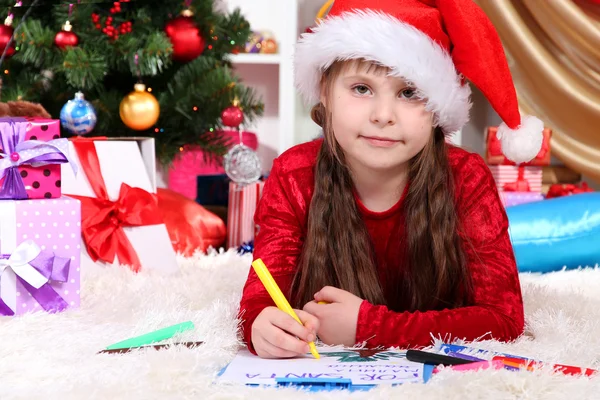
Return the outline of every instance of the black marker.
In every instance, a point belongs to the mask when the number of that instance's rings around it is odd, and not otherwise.
[[[473,363],[474,361],[439,354],[433,353],[417,350],[407,350],[406,355],[407,360],[415,362],[433,365],[445,365],[443,366],[459,365]]]

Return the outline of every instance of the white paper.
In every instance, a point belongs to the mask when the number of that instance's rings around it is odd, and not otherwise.
[[[101,172],[105,182],[109,198],[113,200],[117,199],[122,183],[145,190],[151,193],[156,193],[155,180],[154,174],[150,174],[147,169],[148,161],[144,159],[137,141],[131,140],[107,140],[94,142],[100,165]],[[142,265],[142,269],[147,268],[168,274],[178,272],[176,257],[168,232],[164,224],[156,225],[124,228],[125,233],[135,250]],[[76,176],[64,163],[61,168],[62,178],[62,193],[68,195],[75,195],[91,197],[96,197],[83,170],[79,167],[79,172]],[[80,162],[72,142],[69,142],[69,150],[73,160],[80,166]],[[87,264],[91,262],[84,247],[82,251],[82,264]]]
[[[328,348],[317,348],[321,358],[316,360],[311,354],[292,359],[264,359],[252,354],[246,349],[239,352],[220,377],[220,380],[247,384],[276,385],[276,378],[311,378],[334,379],[350,379],[353,385],[384,385],[423,382],[423,364],[406,360],[405,351],[384,351],[371,355],[362,354],[357,350],[340,350]]]

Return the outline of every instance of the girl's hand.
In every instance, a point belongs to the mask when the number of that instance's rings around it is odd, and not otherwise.
[[[316,332],[319,330],[319,320],[314,316],[302,310],[294,310],[304,326],[300,324],[293,318],[289,315],[276,307],[272,306],[264,309],[257,317],[252,325],[252,343],[258,356],[265,358],[289,358],[308,353],[310,350],[307,343],[316,340]]]
[[[346,346],[351,346],[355,345],[356,337],[356,330],[359,310],[363,300],[351,293],[331,286],[326,286],[314,295],[315,300],[308,303],[303,307],[303,310],[315,316],[320,321],[320,326],[317,332],[320,340],[329,345],[337,345],[342,344]],[[318,304],[318,302],[325,302],[329,304]]]

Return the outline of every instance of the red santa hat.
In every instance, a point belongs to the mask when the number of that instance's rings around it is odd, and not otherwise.
[[[542,145],[544,124],[538,118],[520,115],[516,92],[501,41],[491,22],[480,8],[471,0],[336,0],[326,18],[310,33],[303,34],[297,45],[295,55],[295,79],[297,88],[309,104],[319,103],[319,84],[323,71],[337,60],[364,59],[390,68],[392,75],[401,77],[415,86],[417,92],[427,100],[427,109],[434,113],[436,124],[448,135],[461,129],[469,119],[470,101],[470,89],[464,78],[468,79],[484,94],[503,121],[498,130],[504,155],[516,163],[531,161],[538,153]]]

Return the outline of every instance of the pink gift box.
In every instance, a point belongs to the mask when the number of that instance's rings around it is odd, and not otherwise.
[[[169,170],[168,183],[169,189],[179,193],[190,199],[195,200],[197,196],[197,176],[202,175],[216,175],[225,174],[224,168],[219,165],[205,161],[204,156],[204,152],[200,149],[190,148],[185,150],[177,156]],[[242,132],[242,140],[244,144],[254,150],[258,148],[257,136],[251,132]],[[232,145],[239,144],[239,136],[238,131],[223,131],[222,134],[231,137],[231,141]]]
[[[512,184],[518,180],[519,174],[519,166],[503,165],[491,165],[489,167],[499,191],[505,191],[505,185]],[[541,193],[542,189],[542,166],[523,166],[523,177],[527,182],[529,186],[529,191],[532,192]]]
[[[259,181],[248,185],[242,186],[233,182],[229,183],[229,195],[227,225],[227,247],[236,247],[241,245],[254,239],[256,232],[256,226],[254,222],[254,215],[262,194],[264,185],[264,181]]]
[[[23,182],[27,196],[26,198],[32,199],[57,198],[61,197],[61,167],[59,163],[34,166],[24,164],[17,167],[20,176]],[[25,141],[34,140],[48,142],[60,138],[60,120],[32,118],[10,118],[17,124],[26,124],[26,128]],[[0,179],[0,189],[4,183],[5,176]],[[0,152],[4,152],[2,148],[2,144],[0,141]],[[5,122],[0,122],[0,124],[5,124]],[[7,157],[12,156],[7,153]]]
[[[537,192],[500,192],[500,196],[503,203],[505,207],[515,206],[521,204],[523,204],[545,200],[542,194]]]
[[[0,265],[8,263],[0,272],[0,315],[18,315],[30,312],[45,311],[55,312],[70,308],[79,307],[80,301],[81,206],[78,200],[64,196],[58,199],[40,200],[0,200],[0,253],[2,257]],[[28,288],[23,283],[22,271],[17,276],[12,266],[19,263],[9,257],[26,247],[30,251],[35,247],[43,253],[54,257],[53,273],[37,291],[27,283]],[[50,289],[54,296],[60,296],[53,301],[47,301],[43,307],[35,298],[40,298],[40,293],[44,292],[46,300]],[[32,260],[29,266],[38,266]],[[60,272],[58,264],[62,262]]]

